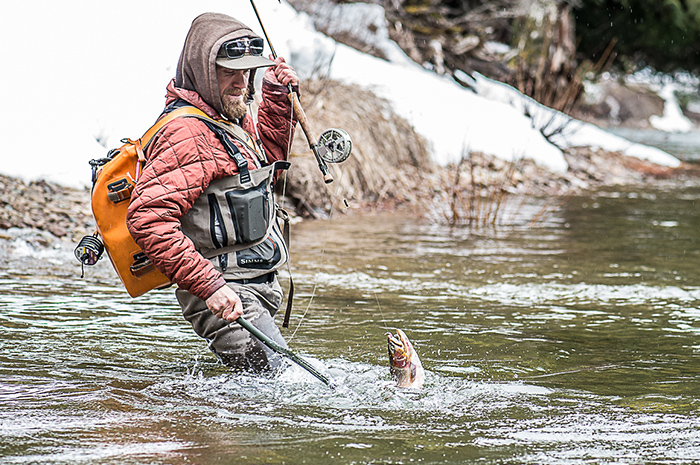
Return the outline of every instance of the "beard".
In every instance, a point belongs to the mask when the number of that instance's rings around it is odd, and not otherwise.
[[[238,120],[244,117],[247,112],[246,102],[248,93],[248,88],[241,89],[235,88],[225,90],[222,96],[223,115],[232,120]],[[241,98],[232,99],[226,98],[228,95],[237,96],[241,95]]]

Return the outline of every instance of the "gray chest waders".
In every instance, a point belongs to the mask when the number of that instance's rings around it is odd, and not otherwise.
[[[217,136],[229,155],[237,165],[239,173],[239,180],[241,184],[249,184],[252,180],[247,160],[241,153],[239,149],[230,139],[230,132],[208,121],[204,121],[212,132]],[[240,216],[246,216],[238,221],[239,227],[244,230],[238,235],[244,239],[254,240],[257,236],[252,232],[267,229],[265,225],[257,223],[265,220],[265,211],[257,211],[249,215],[238,211]],[[275,210],[270,221],[277,221],[277,217],[282,219],[284,223],[281,240],[285,243],[288,251],[290,238],[290,228],[289,217],[286,211],[278,208],[271,198],[267,207]],[[291,314],[294,291],[294,284],[290,271],[289,290],[284,318],[282,326],[288,328]],[[228,253],[218,254],[219,265],[225,272],[228,267]],[[244,200],[238,208],[247,212],[251,204],[256,205],[256,200]],[[281,169],[287,170],[291,163],[278,161],[274,165],[274,171]],[[244,284],[251,279],[244,278],[242,279],[234,279],[233,281]],[[235,211],[235,206],[229,197],[229,206]],[[225,248],[227,244],[219,243],[217,248]],[[270,190],[270,198],[272,196],[273,186]],[[213,201],[209,205],[216,205]],[[223,223],[218,227],[223,228]]]

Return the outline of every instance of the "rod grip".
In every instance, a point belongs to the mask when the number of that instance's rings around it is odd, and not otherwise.
[[[308,119],[302,107],[297,92],[292,92],[288,94],[288,95],[293,107],[295,115],[300,124],[308,142],[310,147],[315,143],[317,139],[309,126]]]
[[[310,128],[308,123],[308,119],[302,107],[297,93],[292,91],[287,95],[293,107],[295,115],[300,124],[305,135],[310,149],[312,150],[324,178],[324,183],[329,184],[333,182],[333,178],[329,171],[327,166],[323,159],[318,152],[317,139]]]

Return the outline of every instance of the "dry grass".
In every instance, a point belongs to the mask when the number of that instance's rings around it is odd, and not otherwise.
[[[293,203],[298,213],[315,217],[322,217],[333,209],[339,210],[372,206],[376,208],[390,208],[400,204],[417,204],[432,187],[435,168],[430,158],[426,143],[404,119],[394,113],[387,102],[367,91],[326,80],[305,81],[302,90],[302,104],[309,120],[312,131],[319,135],[327,128],[340,128],[346,130],[352,139],[353,149],[351,157],[341,164],[328,165],[335,179],[332,184],[325,184],[302,131],[298,127],[290,156],[293,165],[287,177],[285,194]]]
[[[526,204],[538,204],[542,206],[528,222],[532,225],[539,223],[562,204],[562,196],[544,186],[535,186],[529,176],[539,176],[539,169],[531,161],[520,159],[513,162],[507,162],[497,158],[480,153],[475,153],[465,150],[459,163],[446,168],[449,181],[441,195],[435,197],[431,210],[433,220],[453,226],[461,226],[477,229],[507,226],[523,221],[521,211]],[[540,199],[541,195],[545,198],[544,202]]]
[[[504,163],[496,176],[488,176],[486,170],[493,172],[491,163],[485,163],[486,159],[483,154],[470,152],[465,149],[459,163],[455,168],[453,183],[448,187],[449,209],[442,214],[449,225],[466,225],[474,227],[494,226],[502,220],[505,204],[512,199],[511,193],[516,183],[513,178],[518,170],[519,163]],[[488,177],[492,178],[489,183],[484,183]]]
[[[292,167],[284,180],[278,186],[285,194],[284,208],[303,217],[323,218],[334,212],[357,212],[404,209],[409,214],[427,216],[437,222],[474,227],[501,226],[510,224],[525,204],[533,200],[543,208],[532,217],[533,223],[541,222],[573,193],[603,185],[642,183],[654,178],[672,176],[671,170],[623,155],[585,148],[567,149],[564,154],[571,169],[564,173],[553,173],[526,159],[509,162],[487,154],[465,152],[460,163],[446,167],[438,166],[431,160],[426,141],[415,132],[405,119],[393,112],[389,104],[368,91],[326,80],[315,80],[302,83],[302,103],[313,131],[319,135],[324,130],[332,127],[346,129],[353,141],[353,153],[343,164],[328,165],[336,181],[326,186],[301,129],[297,129],[291,152]]]

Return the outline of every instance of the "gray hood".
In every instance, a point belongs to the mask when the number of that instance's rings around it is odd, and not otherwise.
[[[179,60],[175,80],[175,86],[181,88],[197,92],[203,100],[221,114],[223,110],[216,74],[216,60],[218,51],[223,43],[235,39],[245,37],[260,37],[247,26],[239,21],[227,15],[215,13],[205,13],[194,19],[188,34]],[[260,66],[267,66],[274,64],[268,60],[264,59],[266,63],[260,62]]]

